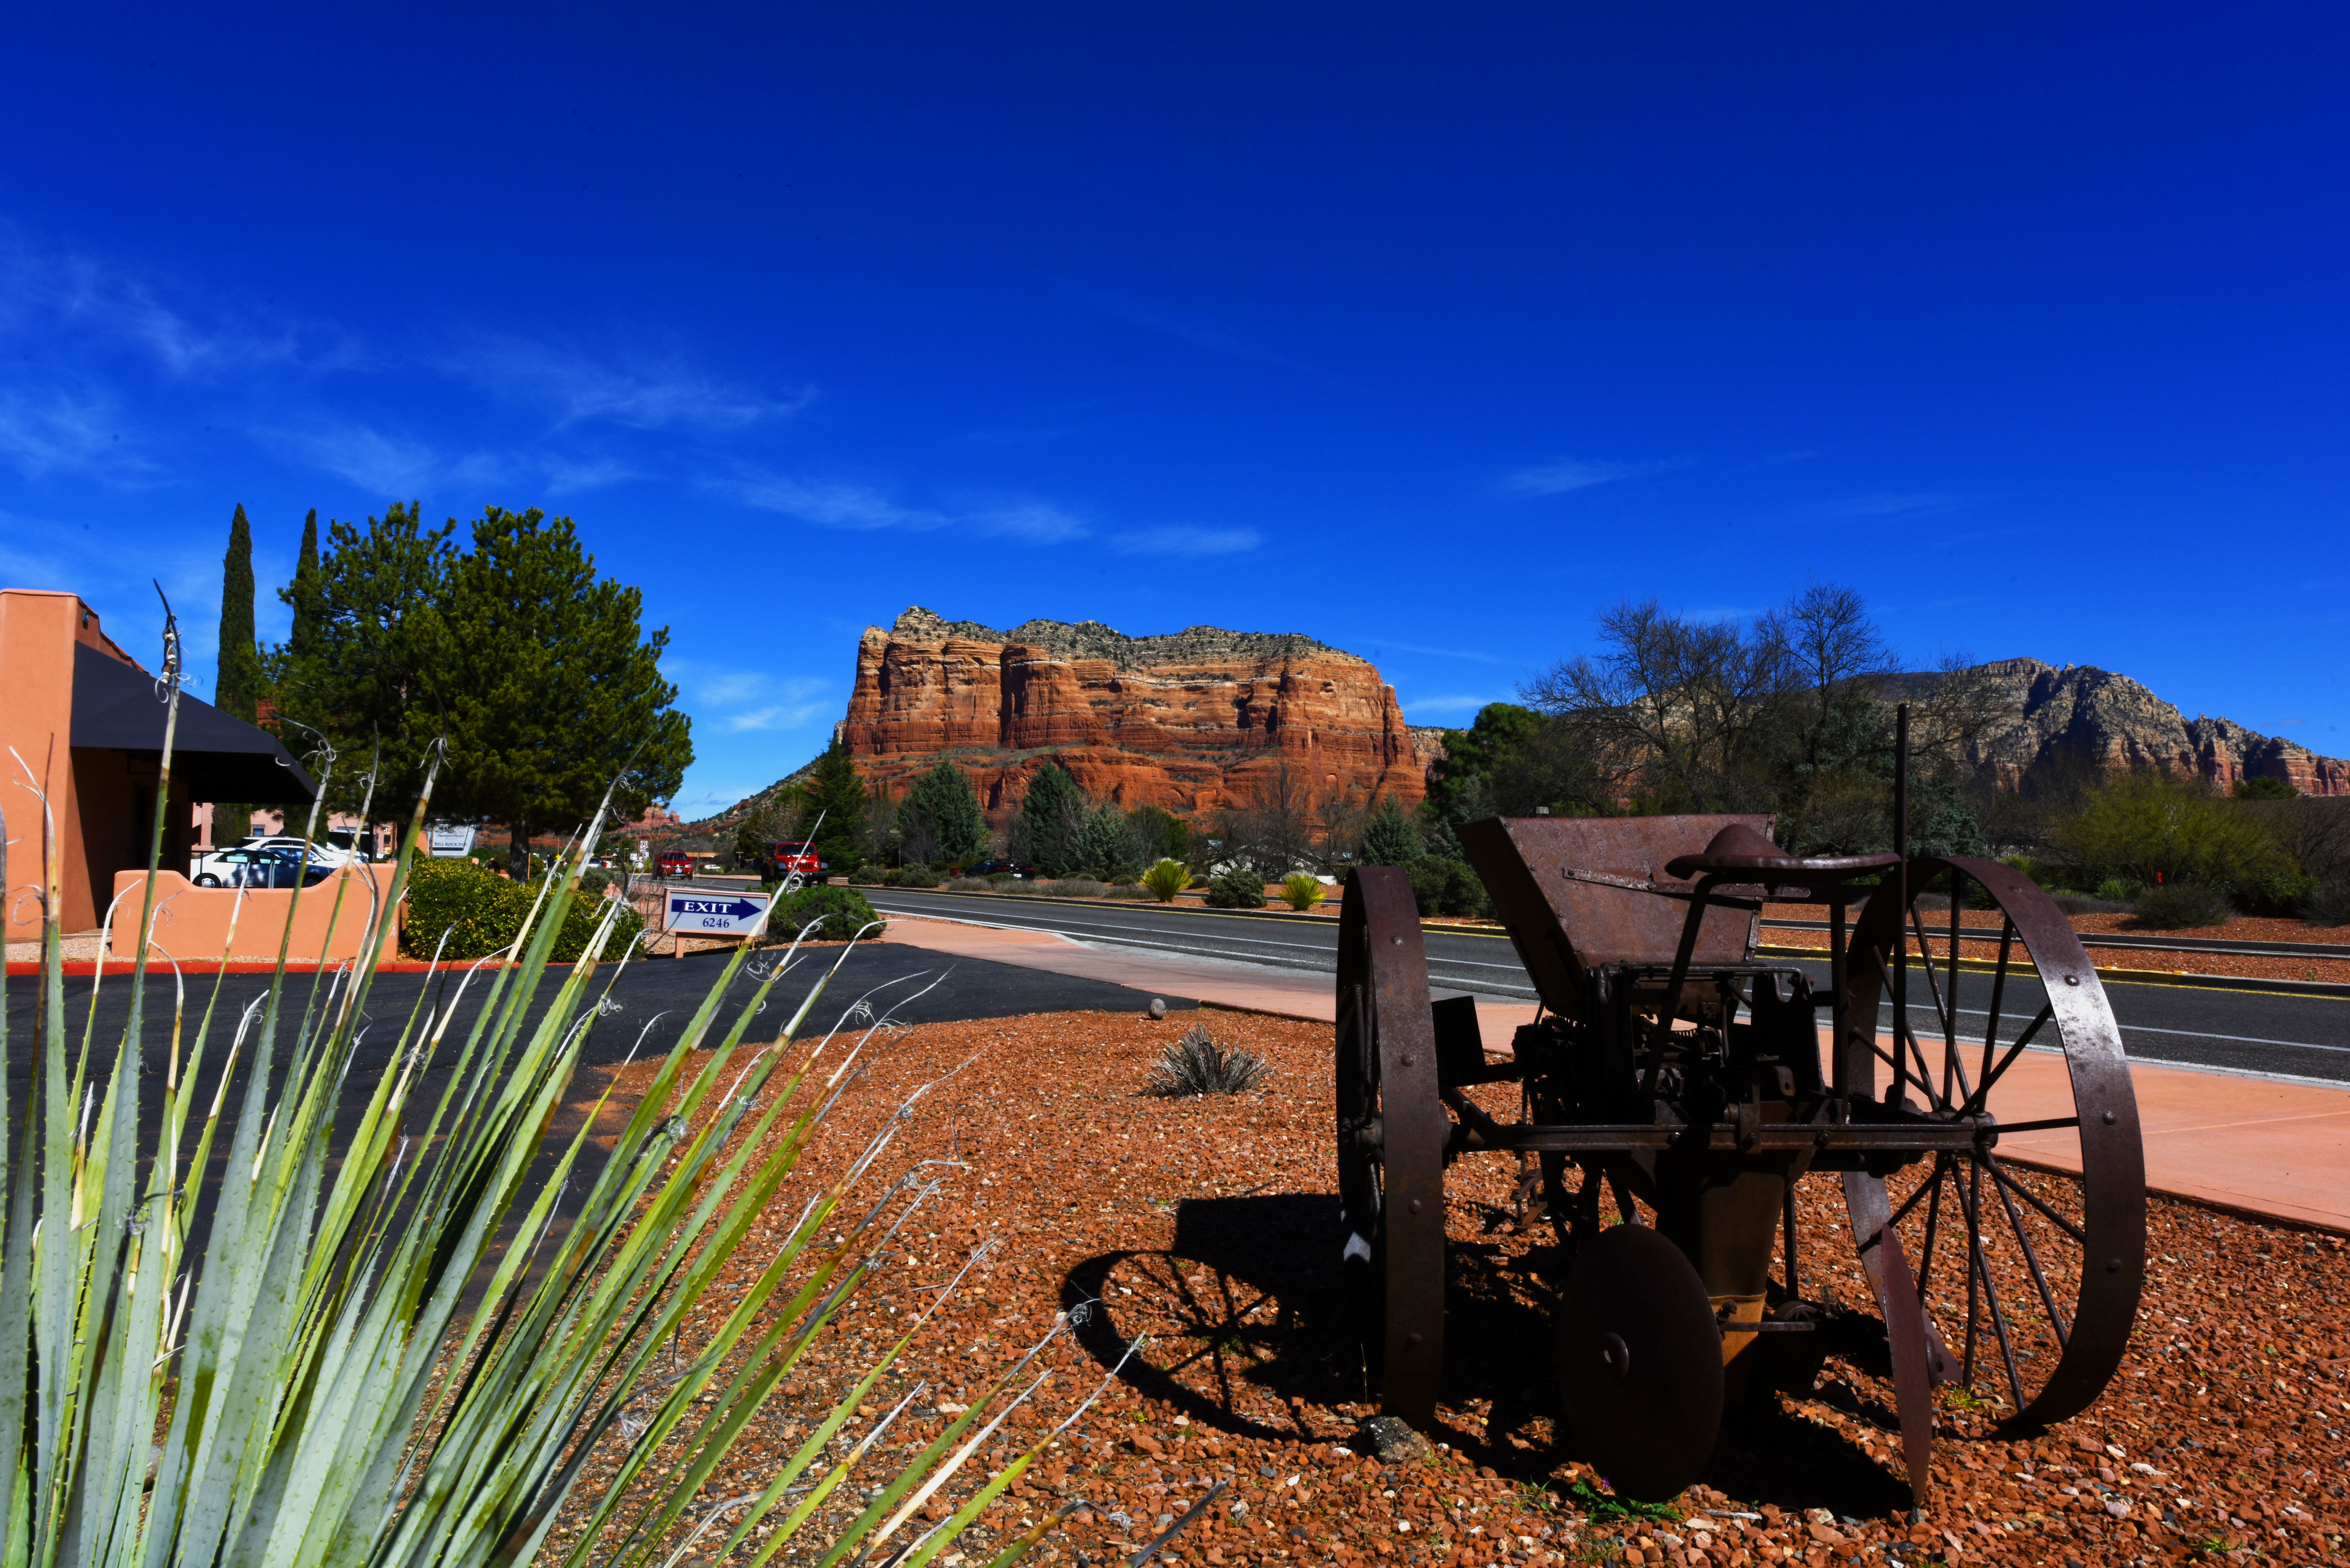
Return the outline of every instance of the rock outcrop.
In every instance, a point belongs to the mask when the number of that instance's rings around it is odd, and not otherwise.
[[[2264,736],[2224,718],[2185,719],[2178,710],[2131,678],[2089,666],[2058,667],[2027,658],[1995,661],[1967,672],[1985,680],[1996,695],[2000,717],[1982,733],[1970,760],[2008,784],[2035,769],[2071,766],[2110,772],[2147,769],[2197,774],[2222,790],[2251,777],[2286,779],[2304,794],[2350,795],[2350,762],[2321,756],[2282,738]]]
[[[856,686],[837,733],[868,782],[898,790],[943,752],[969,773],[991,812],[1015,805],[1039,766],[1061,764],[1088,794],[1129,807],[1149,804],[1184,815],[1250,804],[1288,767],[1293,789],[1317,803],[1340,795],[1366,804],[1387,793],[1413,805],[1424,796],[1428,738],[1406,724],[1394,693],[1368,661],[1300,635],[1244,633],[1199,626],[1170,636],[1128,637],[1099,622],[1029,621],[1006,632],[910,607],[890,628],[868,628],[859,641]]]

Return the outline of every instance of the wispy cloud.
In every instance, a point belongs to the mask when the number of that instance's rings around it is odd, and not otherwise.
[[[1663,461],[1627,462],[1574,459],[1563,459],[1555,462],[1520,469],[1503,477],[1500,488],[1513,494],[1541,496],[1562,494],[1617,482],[1666,472],[1680,464]]]
[[[1399,698],[1400,704],[1408,714],[1420,713],[1472,712],[1496,701],[1510,701],[1507,696],[1451,694],[1423,697]]]
[[[1498,664],[1513,662],[1482,651],[1445,649],[1399,642],[1383,638],[1374,638],[1367,640],[1382,650],[1390,649],[1399,651],[1423,655]]]
[[[688,659],[671,659],[665,671],[680,684],[698,722],[726,733],[789,730],[837,717],[840,705],[833,681],[815,677],[780,676],[769,670],[708,664]]]
[[[0,455],[30,479],[56,472],[86,472],[117,483],[139,483],[151,478],[154,466],[120,439],[126,417],[110,395],[99,389],[55,388],[0,390]]]
[[[1120,530],[1106,535],[1088,520],[1056,503],[1040,498],[981,494],[957,497],[941,505],[911,504],[864,483],[821,480],[744,468],[733,476],[706,481],[706,488],[743,504],[784,514],[818,526],[855,531],[899,530],[926,533],[948,528],[972,535],[1051,545],[1099,537],[1104,547],[1117,554],[1232,554],[1255,548],[1262,541],[1254,530],[1174,524]]]
[[[1076,298],[1100,311],[1139,328],[1221,355],[1291,370],[1317,374],[1312,368],[1279,353],[1221,324],[1138,302],[1109,290],[1079,289],[1072,291]]]
[[[1829,515],[1850,517],[1887,517],[1928,515],[1953,511],[1971,499],[1966,495],[1948,493],[1878,493],[1847,498],[1822,504],[1817,510]]]
[[[256,441],[283,459],[332,473],[369,493],[392,499],[463,492],[452,501],[463,506],[496,498],[471,493],[524,486],[555,498],[643,477],[640,470],[622,460],[604,454],[573,454],[532,448],[449,452],[424,440],[353,421],[320,421],[300,427],[264,427],[252,432]]]
[[[816,720],[837,716],[837,705],[826,702],[813,702],[770,705],[729,716],[721,722],[728,732],[795,730]]]
[[[800,411],[815,398],[813,389],[801,389],[784,396],[763,395],[673,363],[620,369],[557,345],[503,336],[485,338],[443,358],[441,367],[454,376],[475,382],[496,394],[548,407],[554,412],[556,431],[596,421],[643,431],[680,428],[727,433]]]
[[[1189,525],[1170,525],[1133,530],[1112,536],[1106,544],[1114,552],[1126,555],[1219,556],[1243,553],[1259,547],[1263,537],[1254,530],[1247,528],[1221,528]]]
[[[353,351],[347,335],[329,326],[275,312],[241,308],[207,298],[190,286],[37,239],[15,223],[0,221],[0,334],[112,342],[132,348],[172,379],[201,379],[219,373],[272,365],[319,366],[345,361]]]

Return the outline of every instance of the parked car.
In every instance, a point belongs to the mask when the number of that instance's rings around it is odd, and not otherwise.
[[[1005,860],[990,860],[971,867],[965,874],[973,877],[987,877],[1001,874],[1009,875],[1018,879],[1033,879],[1036,875],[1036,868],[1030,865]]]
[[[244,887],[262,888],[286,888],[312,886],[330,876],[337,867],[314,857],[306,862],[296,847],[251,847],[244,846],[217,851],[196,859],[192,867],[192,881],[200,888]]]
[[[323,865],[329,869],[338,868],[353,859],[353,850],[348,843],[338,845],[330,841],[317,841],[307,845],[309,857],[314,864]],[[234,847],[247,849],[283,849],[299,855],[305,847],[304,840],[298,836],[285,835],[253,835],[244,838]]]

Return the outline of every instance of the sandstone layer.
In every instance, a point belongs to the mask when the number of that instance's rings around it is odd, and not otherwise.
[[[2286,780],[2305,795],[2350,795],[2350,762],[2318,755],[2289,741],[2257,733],[2226,718],[2184,718],[2179,710],[2129,677],[2088,666],[2055,666],[2026,658],[1995,661],[1969,672],[1988,678],[1999,694],[2002,717],[1985,732],[1971,760],[2009,784],[2033,769],[2069,765],[2109,773],[2143,769],[2199,775],[2217,788],[2227,789],[2241,780],[2265,777]]]
[[[890,628],[868,627],[859,641],[856,686],[837,733],[868,783],[897,790],[945,753],[971,775],[987,809],[1015,805],[1040,766],[1062,765],[1088,794],[1128,807],[1150,804],[1185,815],[1246,805],[1274,789],[1285,765],[1294,792],[1317,804],[1337,796],[1366,805],[1388,793],[1413,805],[1424,796],[1427,739],[1407,725],[1394,693],[1370,662],[1301,635],[1245,633],[1200,626],[1170,636],[1128,637],[1099,622],[1031,621],[1003,632],[912,607]]]

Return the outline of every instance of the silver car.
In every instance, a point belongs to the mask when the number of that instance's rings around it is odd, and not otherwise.
[[[296,846],[236,847],[214,852],[196,859],[192,867],[192,881],[199,888],[243,887],[260,888],[287,888],[311,886],[331,875],[336,867],[313,856],[307,863]]]

